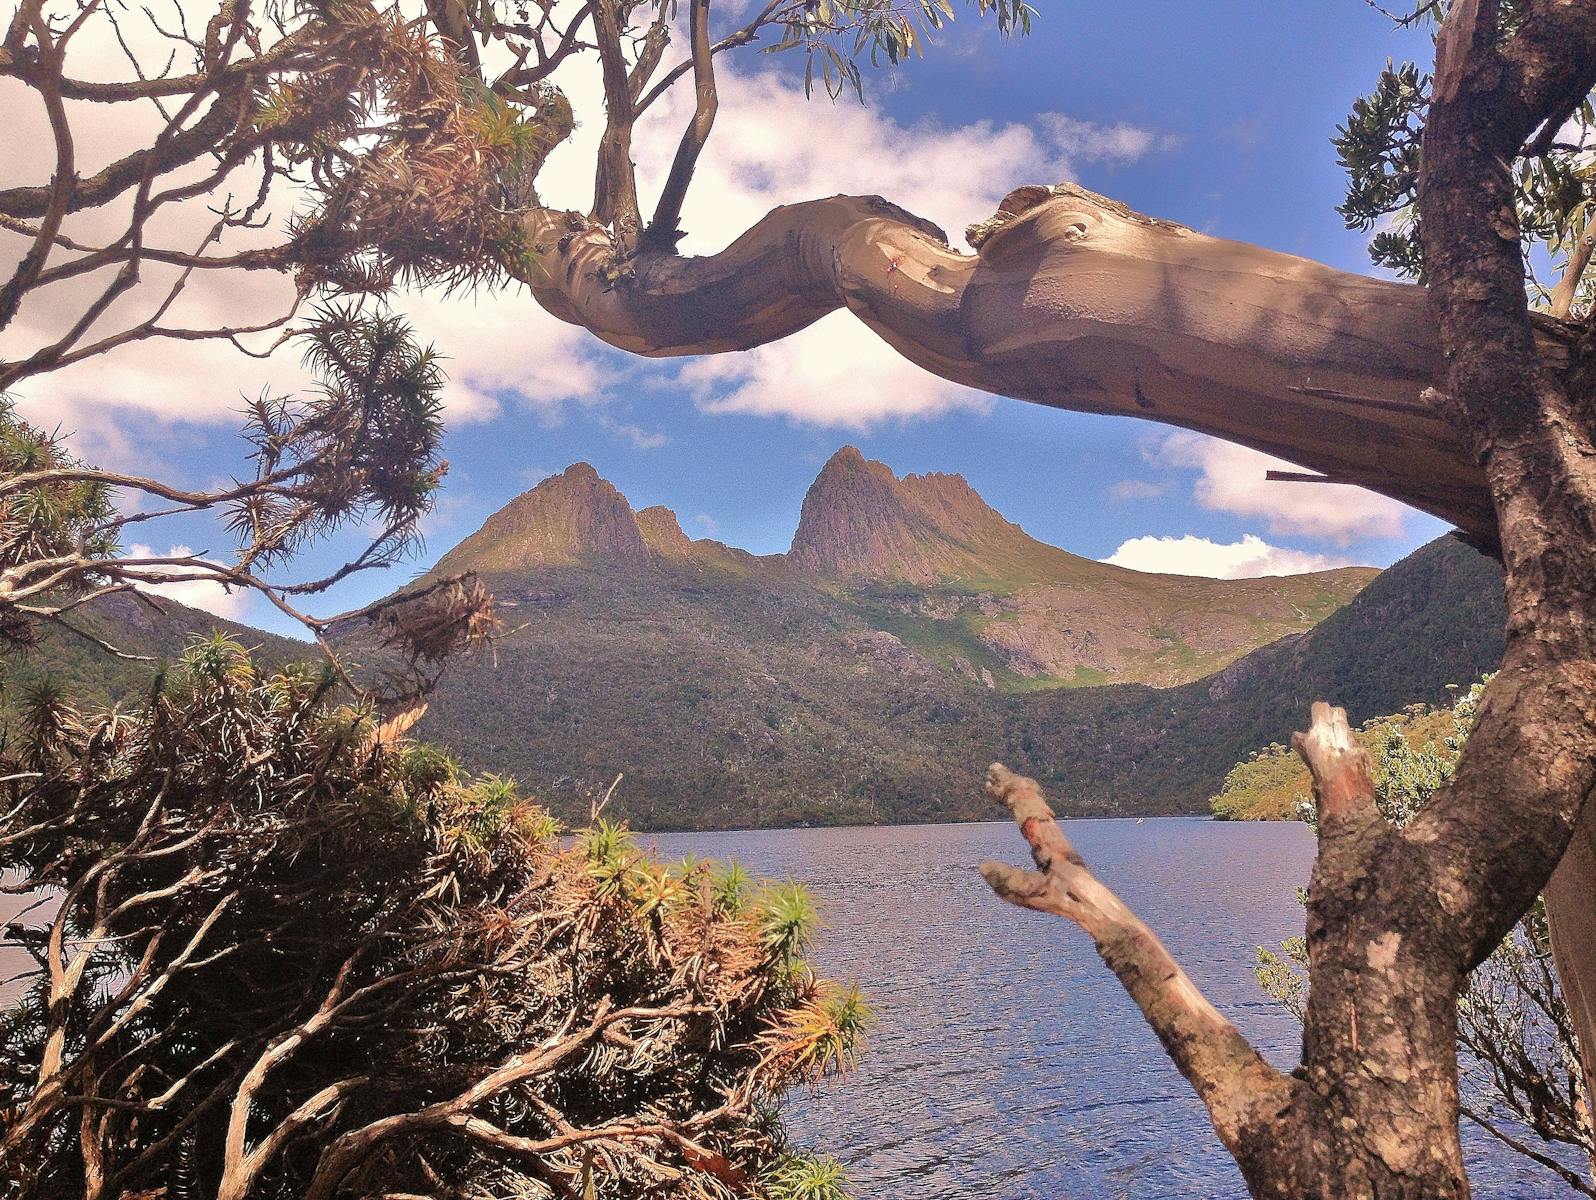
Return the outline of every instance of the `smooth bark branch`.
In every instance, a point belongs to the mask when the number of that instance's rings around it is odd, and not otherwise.
[[[982,876],[1000,897],[1018,906],[1066,917],[1091,937],[1099,953],[1140,1008],[1175,1063],[1205,1103],[1219,1137],[1237,1156],[1255,1154],[1257,1147],[1245,1144],[1290,1103],[1293,1084],[1264,1061],[1230,1021],[1212,1006],[1147,925],[1090,872],[1058,824],[1037,783],[994,763],[987,775],[987,794],[1007,807],[1029,845],[1038,870],[1030,871],[991,861],[981,864]]]
[[[695,91],[695,113],[683,135],[650,224],[645,232],[645,242],[652,248],[673,250],[681,235],[679,224],[682,207],[701,153],[711,133],[718,108],[718,98],[712,62],[713,51],[708,29],[709,0],[692,0],[690,15],[690,32]]]
[[[594,30],[600,62],[606,109],[606,124],[599,150],[595,187],[594,215],[601,224],[613,225],[624,249],[630,250],[641,231],[641,221],[631,149],[632,128],[635,119],[630,82],[622,46],[618,16],[614,0],[596,0],[594,7]]]
[[[1427,390],[1444,378],[1445,367],[1425,292],[1419,287],[1344,273],[1300,258],[1208,236],[1140,214],[1073,185],[1019,188],[994,219],[970,230],[977,254],[954,252],[936,227],[877,197],[836,197],[777,208],[719,254],[697,258],[645,253],[627,260],[623,271],[612,235],[577,214],[538,210],[524,220],[534,255],[523,276],[545,309],[627,351],[654,357],[743,350],[784,337],[845,306],[905,357],[941,377],[981,390],[1073,410],[1134,416],[1198,430],[1265,451],[1343,481],[1360,484],[1448,519],[1481,542],[1494,543],[1496,522],[1482,470]],[[1543,340],[1558,351],[1556,330],[1549,326]]]
[[[1550,293],[1549,304],[1552,315],[1561,319],[1569,318],[1578,295],[1584,275],[1596,250],[1596,222],[1587,222],[1570,249],[1568,262],[1561,277]]]

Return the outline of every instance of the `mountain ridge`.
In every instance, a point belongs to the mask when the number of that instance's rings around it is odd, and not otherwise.
[[[1355,720],[1445,698],[1447,684],[1466,685],[1500,660],[1505,612],[1499,568],[1454,538],[1442,538],[1403,560],[1313,630],[1276,640],[1195,681],[1168,689],[1136,684],[1004,693],[938,665],[926,653],[786,572],[722,570],[688,558],[657,560],[645,571],[559,566],[517,581],[501,576],[501,599],[522,629],[501,646],[498,665],[467,660],[451,665],[417,733],[448,745],[470,769],[512,774],[573,820],[624,771],[613,812],[652,829],[990,818],[979,773],[994,757],[1042,779],[1071,816],[1202,811],[1231,765],[1249,751],[1300,728],[1312,698],[1344,703]],[[125,596],[79,613],[95,634],[131,650],[171,661],[188,636],[219,627],[274,659],[310,657],[312,650],[163,600],[159,618]],[[136,703],[158,666],[78,653],[84,645],[50,634],[38,654],[8,662],[14,702],[29,682],[50,675],[80,704]],[[351,631],[339,648],[363,658],[360,631]]]
[[[991,507],[961,475],[941,473],[899,475],[847,445],[828,459],[806,493],[790,549],[785,554],[755,555],[712,539],[690,539],[671,510],[659,504],[634,512],[625,496],[584,461],[548,477],[501,508],[440,560],[425,579],[470,570],[500,581],[566,569],[642,572],[667,587],[668,566],[817,591],[817,604],[840,603],[867,626],[900,638],[940,666],[1002,691],[1129,681],[1171,686],[1188,682],[1285,633],[1305,631],[1349,599],[1378,571],[1353,567],[1297,575],[1228,580],[1144,573],[1082,557],[1036,539]]]

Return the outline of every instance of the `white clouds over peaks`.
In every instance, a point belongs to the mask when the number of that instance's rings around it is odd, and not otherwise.
[[[1343,547],[1361,539],[1402,536],[1406,507],[1395,501],[1360,488],[1344,485],[1268,481],[1264,474],[1271,469],[1295,470],[1293,464],[1250,449],[1194,433],[1182,432],[1169,435],[1149,455],[1152,462],[1199,471],[1192,495],[1203,508],[1262,519],[1271,533],[1319,537]]]
[[[1237,542],[1221,543],[1187,534],[1181,537],[1143,536],[1126,540],[1103,562],[1144,572],[1199,576],[1228,579],[1297,574],[1350,565],[1350,560],[1269,545],[1255,534],[1246,534]]]
[[[245,589],[228,589],[208,579],[141,585],[141,590],[233,621],[244,621],[252,605],[253,593]],[[143,544],[133,544],[129,550],[129,557],[137,559],[154,557],[178,558],[191,556],[194,552],[187,545],[173,545],[162,554]],[[185,573],[182,567],[160,568],[175,573]]]

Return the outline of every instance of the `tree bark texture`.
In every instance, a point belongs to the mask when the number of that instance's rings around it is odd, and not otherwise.
[[[1436,953],[1434,933],[1404,890],[1429,869],[1422,851],[1378,815],[1367,753],[1354,740],[1343,710],[1317,703],[1309,733],[1297,736],[1297,747],[1310,768],[1321,815],[1321,845],[1310,888],[1308,938],[1313,983],[1306,1015],[1302,1068],[1289,1075],[1275,1071],[1204,997],[1151,930],[1093,875],[1069,842],[1035,783],[994,764],[988,775],[988,793],[1007,807],[1031,848],[1036,871],[985,862],[981,872],[998,894],[1016,905],[1070,918],[1088,934],[1206,1106],[1217,1134],[1235,1158],[1254,1196],[1296,1200],[1353,1197],[1407,1200],[1464,1197],[1469,1193],[1457,1136],[1456,985],[1460,975],[1449,955]]]
[[[792,334],[837,308],[848,308],[905,357],[941,377],[984,391],[1074,410],[1139,417],[1213,434],[1287,459],[1341,482],[1360,484],[1447,519],[1477,540],[1494,542],[1495,522],[1485,476],[1453,424],[1426,394],[1446,377],[1436,326],[1422,287],[1345,273],[1298,257],[1212,237],[1141,214],[1071,184],[1017,188],[993,219],[971,229],[975,255],[950,250],[940,230],[877,197],[840,196],[777,208],[720,254],[698,258],[662,254],[618,255],[609,233],[577,214],[539,211],[525,219],[533,254],[523,276],[545,309],[630,352],[653,357],[743,350]],[[1559,323],[1547,321],[1540,338],[1548,354],[1563,355]]]
[[[1085,928],[1196,1089],[1256,1195],[1274,1197],[1467,1197],[1457,1128],[1456,1000],[1464,980],[1544,887],[1559,963],[1588,1060],[1596,1063],[1596,836],[1586,801],[1596,782],[1596,409],[1583,328],[1529,311],[1510,171],[1526,139],[1596,83],[1596,0],[1522,0],[1509,27],[1494,0],[1455,0],[1442,27],[1418,204],[1428,277],[1426,287],[1369,278],[1152,219],[1071,184],[1019,187],[968,236],[975,254],[954,252],[941,231],[878,197],[835,197],[777,208],[721,253],[694,259],[632,246],[583,215],[540,210],[527,215],[525,280],[545,309],[627,351],[652,356],[723,353],[775,341],[845,307],[905,357],[943,378],[988,392],[1080,411],[1133,416],[1208,433],[1281,457],[1336,482],[1361,485],[1442,517],[1505,561],[1510,615],[1504,669],[1488,689],[1454,781],[1403,831],[1378,818],[1368,772],[1339,712],[1319,705],[1300,748],[1314,775],[1322,832],[1309,901],[1310,992],[1301,1069],[1278,1076],[1202,998],[1152,933],[1087,872],[1032,784],[995,769],[990,790],[1013,810],[1040,870],[986,867],[991,885],[1011,901],[1066,916]],[[1577,849],[1550,880],[1572,838]]]

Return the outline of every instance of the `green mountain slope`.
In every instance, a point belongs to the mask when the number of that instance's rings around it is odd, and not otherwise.
[[[1227,580],[1148,574],[1096,562],[1038,541],[994,511],[959,475],[897,475],[847,446],[828,461],[807,493],[792,548],[787,554],[756,557],[712,541],[691,541],[664,507],[634,514],[623,495],[582,462],[515,499],[440,560],[434,575],[473,570],[502,581],[500,590],[536,589],[552,572],[571,568],[602,569],[608,578],[670,593],[673,568],[777,590],[808,590],[808,603],[896,636],[932,665],[994,690],[1011,691],[1117,682],[1170,686],[1200,677],[1287,633],[1306,631],[1345,603],[1377,573],[1366,567],[1287,577]]]
[[[1348,605],[1307,634],[1290,637],[1256,651],[1214,675],[1177,688],[1116,687],[1032,697],[1018,721],[1022,748],[1033,770],[1075,805],[1105,811],[1168,812],[1201,811],[1231,766],[1256,747],[1287,739],[1292,730],[1305,727],[1307,708],[1317,698],[1344,706],[1355,724],[1415,702],[1445,702],[1449,685],[1467,686],[1501,662],[1505,613],[1500,567],[1450,535],[1429,543],[1386,571]]]
[[[583,463],[519,498],[443,558],[436,571],[479,570],[517,631],[498,646],[495,664],[459,663],[447,673],[418,732],[449,744],[472,768],[511,772],[566,813],[579,813],[622,772],[616,807],[638,824],[659,827],[961,819],[988,815],[978,782],[986,763],[1000,756],[1065,786],[1076,811],[1199,811],[1226,768],[1274,722],[1300,720],[1288,694],[1297,681],[1337,680],[1349,669],[1330,619],[1374,572],[1346,571],[1277,579],[1225,581],[1139,574],[1081,558],[1036,541],[994,512],[954,476],[897,477],[847,450],[830,461],[810,491],[791,554],[761,557],[685,536],[668,509],[632,513],[623,496]],[[1368,589],[1381,602],[1359,608],[1377,626],[1405,602],[1430,615],[1444,599],[1422,595],[1423,559],[1407,579],[1384,577]],[[1071,663],[1023,674],[1012,646],[1045,634],[1081,651]],[[1484,633],[1453,655],[1429,650],[1436,689],[1491,655]],[[1181,686],[1060,687],[1126,677]],[[1425,648],[1436,640],[1410,623],[1391,636]],[[1400,659],[1382,649],[1392,689],[1407,686]],[[1218,724],[1217,747],[1199,743],[1204,711]],[[1310,641],[1329,628],[1324,652]],[[1415,698],[1432,684],[1412,681]]]
[[[792,554],[758,557],[714,542],[689,540],[667,509],[633,510],[593,469],[578,466],[520,498],[447,555],[436,570],[479,569],[496,592],[512,633],[489,659],[452,664],[418,733],[445,743],[472,769],[511,773],[571,819],[624,772],[613,810],[648,828],[989,818],[980,775],[994,757],[1046,780],[1070,813],[1201,812],[1236,760],[1300,726],[1314,697],[1345,703],[1356,720],[1445,696],[1446,684],[1472,681],[1499,661],[1503,618],[1499,571],[1455,539],[1440,539],[1362,586],[1370,571],[1239,582],[1139,575],[1049,548],[1006,522],[953,477],[897,477],[846,452],[816,480]],[[167,602],[163,618],[122,597],[90,615],[95,631],[135,652],[173,659],[190,633],[222,626],[271,657],[301,657],[307,649]],[[52,636],[38,653],[6,667],[22,681],[51,669],[83,701],[124,700],[148,684],[152,667],[118,661]],[[1037,627],[1079,649],[1070,672],[1022,674],[1005,637]],[[1181,660],[1151,666],[1132,651],[1163,636]],[[1176,685],[1059,686],[1094,678],[1178,679]],[[370,657],[369,630],[351,629],[340,644],[357,659]],[[1197,677],[1206,654],[1222,664]]]
[[[316,652],[307,644],[259,631],[162,597],[148,603],[124,593],[101,597],[73,611],[72,624],[113,645],[126,654],[147,657],[149,662],[133,661],[109,655],[89,641],[54,627],[42,627],[38,646],[24,652],[0,653],[6,696],[11,701],[47,677],[58,684],[73,703],[90,708],[132,701],[147,689],[158,671],[178,658],[191,637],[220,630],[258,652],[268,662],[283,662],[310,657]]]

